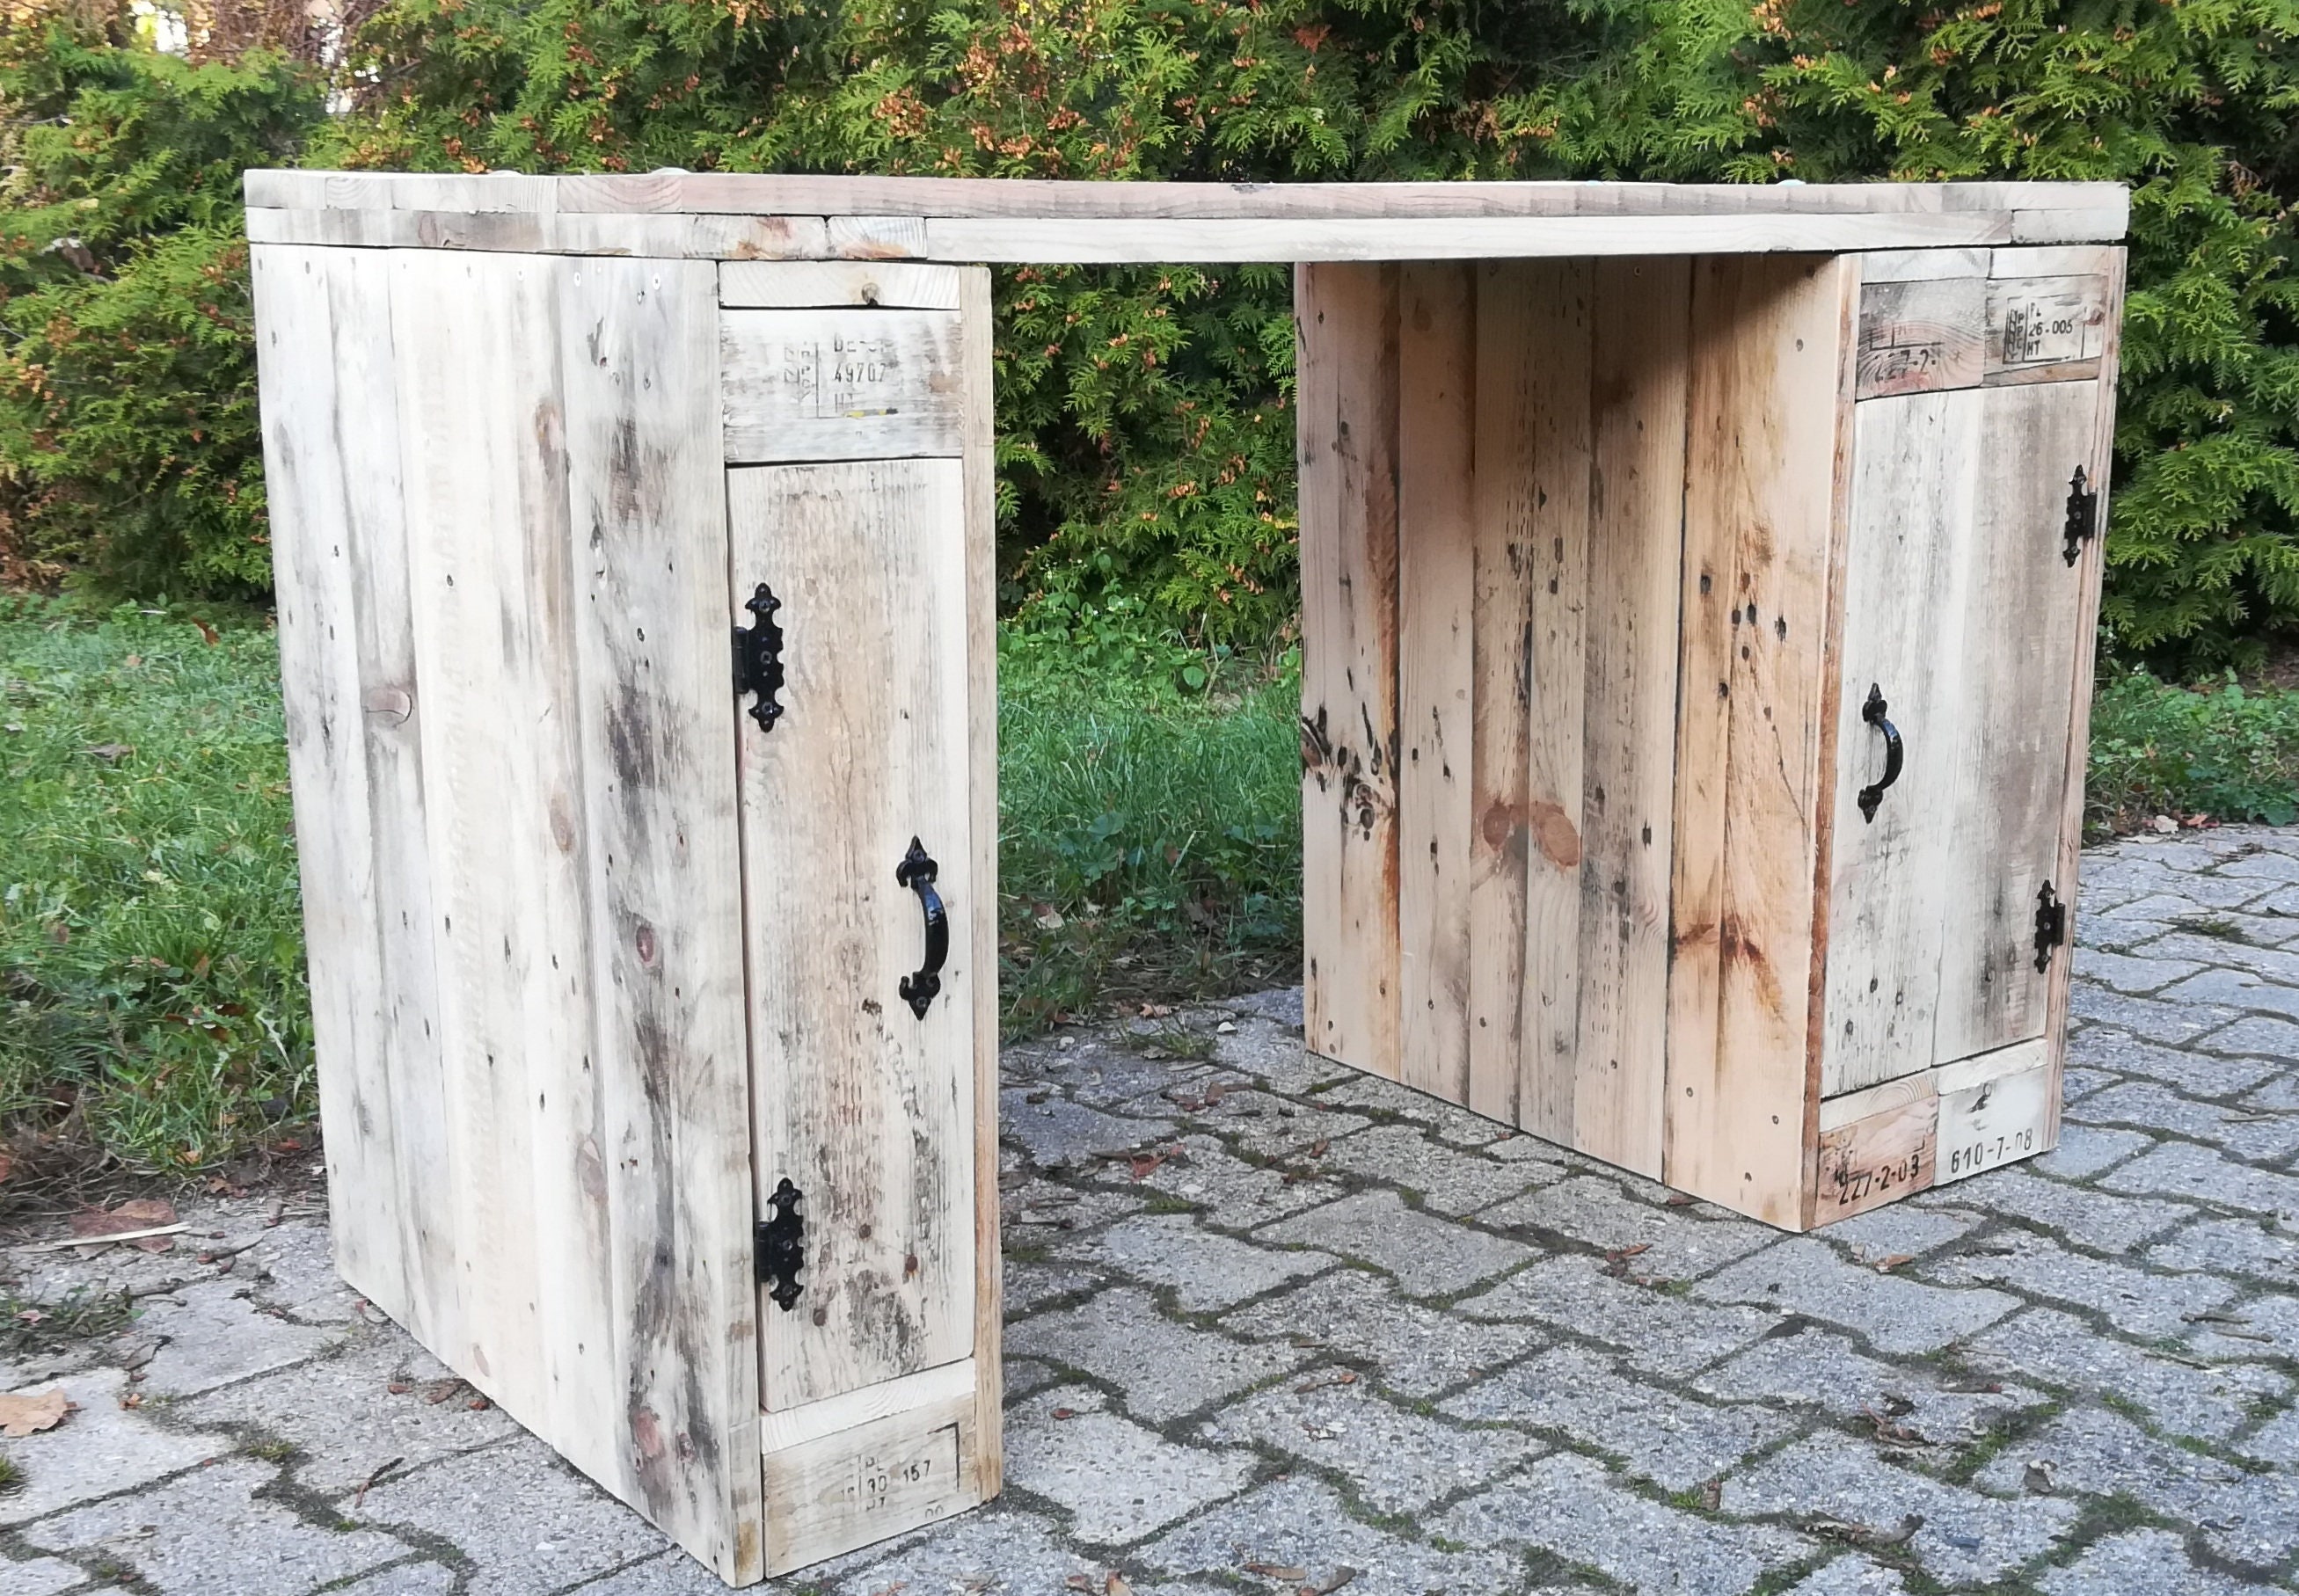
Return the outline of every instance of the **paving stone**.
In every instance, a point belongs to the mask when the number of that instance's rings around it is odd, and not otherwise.
[[[1841,1556],[1790,1588],[1786,1596],[1902,1596],[1906,1585],[1898,1571],[1881,1565],[1863,1554]]]
[[[301,1361],[341,1344],[342,1335],[336,1329],[300,1325],[262,1311],[248,1296],[253,1288],[228,1278],[187,1285],[178,1293],[148,1301],[137,1323],[138,1331],[161,1342],[159,1350],[142,1371],[144,1390],[148,1395],[187,1397]]]
[[[448,1596],[454,1589],[455,1573],[437,1562],[410,1562],[382,1569],[332,1592],[330,1596]],[[585,1596],[638,1596],[632,1589],[594,1584],[582,1587]],[[664,1586],[666,1592],[676,1587]]]
[[[1008,1243],[1003,1271],[1002,1300],[1005,1318],[1010,1321],[1030,1312],[1044,1303],[1101,1286],[1105,1281],[1100,1274],[1082,1268],[1013,1257],[1015,1248]]]
[[[2299,1297],[2267,1294],[2197,1319],[2188,1345],[2195,1355],[2212,1360],[2280,1357],[2299,1362]]]
[[[1209,1451],[1177,1443],[1104,1409],[1100,1392],[1075,1385],[1043,1393],[1010,1415],[1004,1445],[1007,1482],[1052,1501],[1070,1514],[1072,1534],[1091,1543],[1128,1543],[1241,1489],[1255,1470],[1255,1457],[1245,1450]]]
[[[1173,1289],[1179,1306],[1190,1312],[1224,1309],[1289,1281],[1326,1269],[1335,1261],[1325,1253],[1262,1247],[1207,1230],[1189,1215],[1146,1215],[1124,1220],[1099,1233],[1070,1241],[1061,1250],[1066,1257],[1106,1265],[1150,1284]]]
[[[2206,1440],[2224,1439],[2243,1426],[2257,1402],[2282,1397],[2290,1388],[2288,1381],[2270,1370],[2242,1363],[2198,1369],[2094,1332],[2079,1319],[2052,1309],[2036,1307],[1972,1340],[1965,1349],[1965,1358],[1976,1367],[2085,1392],[2104,1393],[2137,1405],[2164,1431]]]
[[[1017,1059],[1017,1050],[1008,1048],[1001,1058],[1001,1075],[1009,1082],[1032,1077],[1058,1087],[1061,1095],[1090,1107],[1108,1110],[1146,1095],[1199,1089],[1222,1075],[1236,1076],[1202,1061],[1167,1057],[1152,1059],[1138,1047],[1092,1036],[1058,1038],[1074,1046],[1034,1049]]]
[[[1559,1430],[1626,1461],[1630,1471],[1674,1493],[1687,1490],[1720,1476],[1756,1449],[1791,1432],[1796,1425],[1780,1414],[1755,1407],[1716,1407],[1646,1383],[1620,1377],[1611,1360],[1578,1348],[1560,1347],[1514,1367],[1440,1403],[1440,1411],[1459,1418]]]
[[[1407,1294],[1424,1296],[1457,1293],[1540,1255],[1536,1249],[1515,1241],[1409,1209],[1394,1191],[1365,1192],[1263,1228],[1256,1234],[1267,1240],[1322,1247],[1362,1260],[1390,1273]]]
[[[2049,1228],[2068,1241],[2115,1255],[2129,1251],[2196,1215],[2193,1208],[2179,1203],[2107,1195],[2092,1187],[2074,1187],[2018,1169],[1997,1169],[1938,1193],[1919,1194],[1913,1201],[1925,1206],[1951,1203],[1975,1204]]]
[[[2180,1045],[2238,1018],[2241,1011],[2211,1003],[2169,1003],[2129,996],[2092,983],[2078,980],[2071,985],[2071,1015],[2083,1026],[2076,1034],[2088,1038],[2093,1031],[2111,1030],[2158,1044]],[[2071,1058],[2076,1062],[2090,1062],[2079,1054],[2071,1039]]]
[[[1382,1386],[1407,1398],[1428,1398],[1504,1365],[1544,1343],[1540,1334],[1526,1325],[1481,1321],[1432,1310],[1399,1297],[1390,1281],[1354,1268],[1332,1270],[1284,1294],[1232,1314],[1223,1321],[1224,1327],[1259,1340],[1282,1340],[1299,1346],[1322,1348],[1373,1364]]]
[[[1946,1284],[1998,1284],[2028,1295],[2091,1309],[2102,1314],[2116,1329],[2135,1336],[2174,1337],[2187,1333],[2191,1316],[2218,1308],[2237,1294],[2235,1286],[2226,1281],[2196,1274],[2166,1276],[2072,1253],[2044,1236],[2007,1229],[1986,1245],[1968,1250],[1930,1269],[1928,1274]]]
[[[1608,1251],[1644,1246],[1628,1264],[1631,1272],[1645,1277],[1683,1278],[1702,1274],[1769,1243],[1778,1234],[1764,1226],[1742,1220],[1695,1219],[1689,1210],[1624,1195],[1619,1178],[1583,1174],[1493,1207],[1479,1216],[1481,1223],[1553,1233]]]
[[[2080,1122],[2071,1117],[2062,1120],[2059,1144],[2054,1150],[2032,1162],[2033,1171],[2060,1179],[2075,1180],[2084,1179],[2154,1145],[2154,1138],[2132,1130],[2114,1129]],[[2114,1085],[2104,1079],[2100,1088],[2069,1099],[2070,1104],[2085,1101]],[[1899,1204],[1872,1212],[1888,1212]]]
[[[461,1550],[473,1564],[463,1589],[465,1596],[529,1596],[602,1575],[666,1550],[668,1539],[560,1461],[540,1442],[524,1435],[496,1446],[452,1458],[407,1475],[388,1476],[344,1512],[362,1525],[407,1529],[442,1539]]]
[[[1266,1158],[1290,1159],[1365,1127],[1371,1122],[1365,1116],[1313,1105],[1323,1099],[1304,1102],[1264,1091],[1249,1089],[1227,1093],[1216,1103],[1197,1111],[1184,1111],[1183,1117],[1190,1125],[1234,1140],[1240,1148]]]
[[[1369,1110],[1381,1114],[1394,1115],[1430,1129],[1440,1140],[1460,1147],[1481,1148],[1513,1137],[1512,1127],[1390,1079],[1355,1072],[1350,1079],[1315,1094],[1320,1104]]]
[[[2148,957],[2195,963],[2208,967],[2235,967],[2287,986],[2299,986],[2299,955],[2256,946],[2240,939],[2201,935],[2192,930],[2175,930],[2147,946]],[[2216,923],[2233,924],[2222,916]]]
[[[1448,1215],[1464,1215],[1516,1195],[1542,1182],[1562,1178],[1564,1171],[1556,1166],[1535,1162],[1496,1162],[1440,1144],[1411,1125],[1377,1126],[1333,1142],[1322,1161],[1322,1168],[1342,1170],[1415,1193],[1423,1209]]]
[[[1038,1360],[1012,1356],[1010,1333],[1006,1354],[1001,1360],[1001,1390],[1005,1402],[1009,1405],[1032,1393],[1058,1382],[1061,1377],[1047,1364]]]
[[[1930,1352],[2004,1317],[2020,1306],[2016,1299],[1996,1291],[1949,1289],[1851,1264],[1817,1237],[1800,1237],[1778,1244],[1695,1285],[1694,1295],[1711,1301],[1759,1303],[1855,1329],[1881,1352],[1898,1353]]]
[[[2281,851],[2263,848],[2237,854],[2227,859],[2216,868],[2218,876],[2287,882],[2299,881],[2299,859]]]
[[[436,1403],[427,1399],[455,1377],[441,1364],[400,1335],[372,1336],[342,1352],[220,1389],[181,1406],[180,1417],[198,1426],[245,1425],[300,1449],[293,1471],[298,1484],[324,1496],[337,1497],[356,1490],[379,1466],[397,1458],[401,1470],[417,1468],[436,1459],[500,1442],[519,1429],[499,1408],[469,1409],[468,1387]],[[395,1382],[410,1388],[395,1395],[387,1389]]]
[[[1121,1117],[1055,1096],[1035,1104],[1027,1100],[1033,1094],[1028,1088],[1008,1087],[1000,1093],[1002,1135],[1021,1144],[1038,1168],[1049,1170],[1085,1167],[1099,1157],[1120,1155],[1171,1137],[1176,1128],[1169,1119]]]
[[[2150,1511],[2199,1526],[2213,1553],[2253,1567],[2279,1566],[2299,1542],[2299,1487],[2287,1473],[2250,1474],[2232,1464],[2155,1439],[2121,1415],[2087,1404],[2057,1416],[2040,1432],[2004,1449],[1973,1477],[1975,1486],[2008,1494],[2026,1490],[2031,1465],[2042,1465],[2054,1497],[2120,1497],[2144,1504]]]
[[[1525,1579],[1514,1557],[1486,1551],[1454,1551],[1407,1541],[1350,1518],[1338,1493],[1323,1483],[1292,1476],[1275,1481],[1180,1526],[1140,1550],[1140,1557],[1150,1565],[1175,1573],[1253,1579],[1246,1589],[1293,1591],[1296,1581],[1274,1585],[1247,1575],[1248,1566],[1302,1567],[1308,1576],[1298,1584],[1324,1588],[1344,1568],[1357,1571],[1347,1584],[1349,1596],[1515,1596]]]
[[[683,1551],[674,1551],[626,1567],[599,1579],[566,1588],[567,1596],[723,1596],[727,1587],[706,1567]],[[818,1570],[809,1570],[800,1575],[799,1590],[809,1592],[818,1589],[813,1578]],[[755,1587],[779,1592],[787,1586]]]
[[[1107,1291],[1082,1307],[1024,1321],[1008,1329],[1008,1351],[1046,1358],[1119,1386],[1128,1412],[1160,1424],[1234,1395],[1306,1361],[1310,1353],[1281,1342],[1243,1343],[1174,1323],[1159,1313],[1150,1294],[1136,1289]]]
[[[2069,1112],[2085,1121],[2138,1126],[2169,1132],[2216,1145],[2242,1159],[2280,1160],[2299,1150],[2299,1115],[2262,1114],[2256,1111],[2231,1109],[2184,1097],[2156,1082],[2130,1082],[2101,1092]]]
[[[2077,978],[2102,984],[2126,995],[2143,996],[2154,994],[2179,980],[2206,968],[2204,963],[2192,960],[2136,957],[2079,946],[2074,952],[2073,972]]]
[[[1136,1184],[1136,1189],[1146,1188],[1200,1206],[1207,1222],[1228,1230],[1251,1228],[1344,1195],[1340,1187],[1323,1178],[1291,1178],[1276,1170],[1247,1162],[1233,1156],[1218,1139],[1208,1134],[1195,1134],[1179,1140],[1185,1155],[1161,1162]],[[1131,1182],[1133,1178],[1127,1165],[1108,1165],[1102,1178],[1112,1182]]]
[[[83,1584],[88,1577],[79,1567],[55,1559],[38,1558],[27,1561],[11,1561],[0,1553],[0,1591],[10,1596],[52,1596]]]
[[[2046,1596],[2271,1596],[2265,1588],[2197,1567],[2188,1559],[2181,1537],[2162,1529],[2141,1529],[2096,1542],[2073,1565],[2045,1573],[2037,1583]]]
[[[1299,1033],[1304,1026],[1304,989],[1299,986],[1232,996],[1224,1000],[1224,1005],[1234,1013],[1256,1015],[1278,1026]]]
[[[1330,1085],[1357,1078],[1359,1072],[1349,1066],[1307,1051],[1297,1031],[1290,1034],[1264,1021],[1243,1021],[1235,1034],[1216,1038],[1216,1057],[1224,1068],[1246,1073],[1267,1090],[1293,1095],[1305,1094]]]
[[[2299,1406],[2290,1407],[2263,1421],[2251,1435],[2234,1443],[2235,1449],[2248,1457],[2287,1467],[2299,1467]]]
[[[2145,1076],[2196,1096],[2218,1097],[2251,1088],[2277,1071],[2276,1063],[2258,1059],[2221,1057],[2197,1048],[2162,1044],[2110,1029],[2088,1028],[2070,1038],[2070,1062],[2122,1074]],[[2181,1012],[2203,1017],[2192,1005],[2182,1005]],[[2229,1020],[2236,1016],[2230,1010],[2223,1012]]]
[[[1872,1448],[1839,1433],[1826,1432],[1808,1437],[1723,1483],[1720,1504],[1723,1511],[1735,1516],[1779,1515],[1808,1524],[1822,1517],[1893,1533],[1913,1514],[1923,1520],[1906,1544],[1929,1575],[1950,1585],[1982,1584],[1998,1579],[2048,1551],[2079,1517],[2075,1504],[2054,1499],[1998,1500],[1881,1461]]]
[[[2215,1053],[2252,1055],[2285,1063],[2299,1056],[2299,1025],[2287,1021],[2248,1015],[2197,1038],[2195,1046]]]
[[[2287,1224],[2299,1222],[2299,1177],[2260,1169],[2234,1162],[2207,1148],[2184,1143],[2169,1143],[2106,1174],[2099,1184],[2118,1192],[2181,1196],[2208,1202],[2219,1206],[2273,1214]]]
[[[1967,1235],[1985,1220],[1986,1215],[1966,1210],[1918,1208],[1904,1203],[1894,1203],[1828,1225],[1822,1234],[1830,1243],[1848,1246],[1855,1261],[1872,1265],[1888,1258],[1918,1259]],[[1777,1232],[1765,1231],[1766,1239],[1777,1239]]]
[[[2261,1113],[2299,1114],[2299,1072],[2287,1071],[2270,1078],[2239,1101],[2244,1109]]]
[[[1695,1390],[1734,1402],[1767,1401],[1812,1408],[1845,1417],[1892,1413],[1900,1401],[1911,1405],[1895,1422],[1938,1445],[1977,1441],[2010,1415],[2045,1403],[2044,1393],[2015,1384],[1991,1382],[1997,1389],[1959,1389],[1926,1367],[1885,1363],[1861,1352],[1847,1336],[1807,1325],[1789,1335],[1770,1336],[1693,1379]]]
[[[1741,1596],[1769,1570],[1798,1561],[1813,1551],[1813,1543],[1772,1526],[1723,1525],[1634,1495],[1616,1485],[1600,1465],[1587,1458],[1560,1453],[1534,1461],[1527,1470],[1458,1505],[1434,1526],[1441,1535],[1473,1545],[1524,1544],[1595,1570],[1645,1596]]]
[[[295,1596],[408,1555],[411,1549],[386,1534],[311,1525],[285,1503],[255,1494],[278,1478],[278,1468],[249,1459],[232,1459],[199,1469],[148,1491],[97,1502],[32,1525],[23,1533],[29,1542],[49,1551],[98,1552],[129,1567],[163,1596],[210,1596],[227,1589],[236,1596]]]
[[[360,1322],[356,1308],[358,1295],[336,1275],[328,1232],[319,1225],[280,1225],[265,1233],[255,1245],[230,1259],[232,1278],[253,1287],[255,1300],[263,1306],[282,1311],[296,1320],[309,1324],[352,1324]]]
[[[1580,1255],[1548,1259],[1456,1305],[1457,1311],[1474,1318],[1533,1319],[1625,1350],[1629,1363],[1645,1372],[1683,1377],[1759,1338],[1780,1321],[1778,1312],[1747,1306],[1716,1306],[1689,1301],[1604,1273],[1601,1261]]]
[[[2062,1093],[2064,1103],[2073,1103],[2122,1079],[2107,1071],[2070,1064],[2062,1067]]]
[[[2240,1010],[2265,1011],[2287,1016],[2299,1015],[2299,988],[2279,984],[2245,971],[2211,968],[2162,990],[2158,995],[2165,1001],[2176,1004],[2206,1004]]]
[[[995,1506],[948,1521],[898,1551],[849,1575],[835,1587],[838,1596],[893,1596],[898,1593],[934,1596],[962,1592],[997,1592],[1000,1596],[1035,1596],[1062,1592],[1072,1576],[1087,1579],[1096,1593],[1102,1592],[1112,1565],[1060,1545],[1053,1525],[1042,1515]]]
[[[104,1369],[35,1385],[21,1393],[30,1395],[60,1386],[77,1407],[56,1429],[20,1440],[0,1440],[0,1454],[18,1465],[26,1478],[16,1489],[0,1495],[0,1524],[21,1523],[91,1500],[142,1486],[230,1451],[235,1444],[228,1435],[162,1429],[140,1411],[119,1408],[119,1399],[129,1389],[124,1370]]]
[[[2276,1230],[2257,1220],[2204,1217],[2166,1237],[2145,1253],[2148,1262],[2171,1269],[2212,1272],[2228,1272],[2288,1286],[2299,1285],[2299,1238]]]
[[[1082,1189],[1050,1179],[1032,1179],[1000,1192],[1001,1229],[1027,1240],[1032,1231],[1084,1231],[1141,1210],[1148,1203],[1147,1195],[1130,1187]]]
[[[1328,1366],[1231,1406],[1199,1429],[1199,1439],[1219,1445],[1260,1443],[1346,1476],[1356,1496],[1374,1511],[1412,1513],[1458,1491],[1484,1484],[1546,1447],[1531,1436],[1498,1429],[1459,1427],[1402,1410],[1367,1391],[1365,1381],[1337,1382],[1349,1372]]]

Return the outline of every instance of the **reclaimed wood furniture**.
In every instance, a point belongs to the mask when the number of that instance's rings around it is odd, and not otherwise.
[[[734,1583],[749,1583],[963,1509],[999,1489],[991,261],[1298,261],[1308,1046],[1788,1228],[1806,1227],[2053,1145],[2126,211],[2114,186],[1106,185],[692,175],[540,178],[254,172],[247,182],[282,653],[336,1244],[344,1275],[480,1389]]]

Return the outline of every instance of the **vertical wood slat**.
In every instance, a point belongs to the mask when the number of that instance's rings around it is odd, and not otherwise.
[[[1685,260],[1617,262],[1598,280],[1590,396],[1591,442],[1583,646],[1582,853],[1578,930],[1581,961],[1573,1145],[1647,1177],[1662,1172],[1666,1055],[1665,1005],[1656,998],[1667,988],[1677,677],[1678,574],[1681,546],[1687,391],[1684,361],[1690,278]]]
[[[1809,1079],[1814,889],[1820,862],[1819,769],[1826,703],[1823,670],[1845,373],[1854,267],[1839,260],[1764,257],[1702,260],[1694,266],[1675,881],[1664,1177],[1671,1184],[1789,1228],[1804,1225],[1815,1092]]]
[[[1307,1044],[1315,1052],[1394,1079],[1398,1070],[1400,1003],[1397,807],[1398,715],[1398,269],[1390,265],[1301,264],[1294,274],[1300,353],[1297,388],[1304,633],[1303,699],[1303,905]]]
[[[604,1232],[585,1236],[603,1262],[611,1385],[562,1395],[621,1418],[616,1431],[627,1496],[731,1581],[761,1575],[755,1289],[751,1240],[751,1165],[749,1106],[732,705],[725,674],[725,498],[712,430],[718,418],[716,274],[708,261],[569,260],[559,274],[568,490],[576,557],[573,630],[578,671],[598,1067],[547,1095],[556,1103],[591,1088],[581,1121],[569,1121],[580,1180],[605,1182]]]
[[[1474,268],[1462,262],[1415,262],[1399,268],[1398,407],[1398,708],[1402,756],[1397,770],[1400,989],[1399,1079],[1456,1104],[1466,1101],[1470,1087],[1471,839],[1474,765],[1473,618],[1475,603],[1474,507],[1477,344]]]

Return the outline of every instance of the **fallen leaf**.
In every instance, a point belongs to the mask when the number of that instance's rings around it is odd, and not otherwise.
[[[1356,1568],[1344,1565],[1336,1567],[1332,1575],[1322,1583],[1305,1584],[1302,1588],[1307,1596],[1330,1596],[1353,1581],[1359,1572]]]
[[[1664,1201],[1664,1205],[1671,1207],[1684,1207],[1691,1205],[1697,1199],[1683,1193],[1672,1193]]]
[[[469,1410],[477,1411],[487,1410],[491,1405],[490,1401],[483,1396],[476,1396],[466,1405]]]
[[[1141,1005],[1139,1011],[1140,1017],[1156,1019],[1169,1017],[1174,1011],[1170,1005],[1150,1003]]]
[[[196,617],[189,617],[192,624],[199,631],[207,645],[215,647],[220,641],[220,634],[215,628],[203,620]]]
[[[12,1159],[4,1151],[0,1151],[0,1182],[4,1182],[12,1172]]]
[[[2049,1495],[2054,1489],[2054,1465],[2047,1460],[2038,1460],[2029,1462],[2024,1468],[2022,1483],[2025,1489],[2033,1493]]]
[[[62,1387],[33,1395],[0,1394],[0,1435],[20,1439],[57,1426],[71,1405]]]
[[[1118,1574],[1113,1570],[1106,1577],[1104,1587],[1104,1596],[1133,1596],[1132,1586]]]
[[[108,763],[115,763],[124,757],[134,752],[132,745],[115,743],[107,743],[84,748],[82,752]]]
[[[123,1232],[149,1229],[178,1223],[178,1215],[172,1204],[162,1198],[133,1199],[107,1211],[87,1210],[74,1215],[70,1222],[73,1236],[95,1242]],[[173,1236],[145,1236],[126,1243],[147,1253],[162,1253],[173,1248]]]
[[[1244,1566],[1245,1571],[1266,1577],[1286,1581],[1299,1581],[1307,1578],[1307,1568],[1288,1565],[1275,1565],[1249,1560]]]
[[[1912,1254],[1893,1253],[1875,1261],[1872,1266],[1875,1272],[1887,1274],[1914,1260]]]
[[[1712,1479],[1701,1484],[1698,1491],[1698,1500],[1704,1510],[1714,1512],[1718,1510],[1721,1503],[1721,1480]]]
[[[1321,1137],[1310,1144],[1304,1151],[1304,1156],[1312,1159],[1317,1159],[1324,1157],[1330,1150],[1330,1139]]]
[[[1345,1369],[1336,1369],[1312,1377],[1295,1387],[1296,1393],[1307,1393],[1317,1390],[1333,1386],[1343,1386],[1355,1384],[1358,1377],[1355,1371]]]
[[[411,1390],[411,1385],[403,1381],[394,1380],[386,1384],[386,1391],[393,1395],[404,1394]]]
[[[132,1410],[140,1409],[144,1400],[142,1393],[129,1392],[121,1395],[118,1400],[118,1405],[120,1409]]]
[[[1064,1589],[1091,1593],[1095,1588],[1094,1583],[1089,1575],[1073,1574],[1065,1578]]]
[[[1067,1407],[1058,1407],[1050,1410],[1050,1417],[1057,1421],[1067,1420],[1076,1417],[1076,1410]]]
[[[1621,1261],[1641,1254],[1650,1250],[1651,1244],[1641,1243],[1606,1251],[1606,1256],[1608,1261]]]

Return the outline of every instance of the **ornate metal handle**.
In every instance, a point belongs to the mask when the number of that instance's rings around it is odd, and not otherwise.
[[[1866,823],[1873,822],[1886,790],[1895,784],[1903,771],[1904,746],[1900,734],[1887,715],[1888,707],[1879,684],[1872,683],[1871,691],[1862,708],[1863,720],[1880,731],[1885,740],[1886,765],[1880,779],[1862,790],[1856,801]]]
[[[923,911],[925,945],[924,961],[918,972],[901,980],[898,992],[919,1019],[923,1020],[942,986],[941,972],[949,954],[950,932],[946,908],[934,889],[939,864],[924,850],[921,841],[915,836],[897,871],[898,884],[916,890]]]

